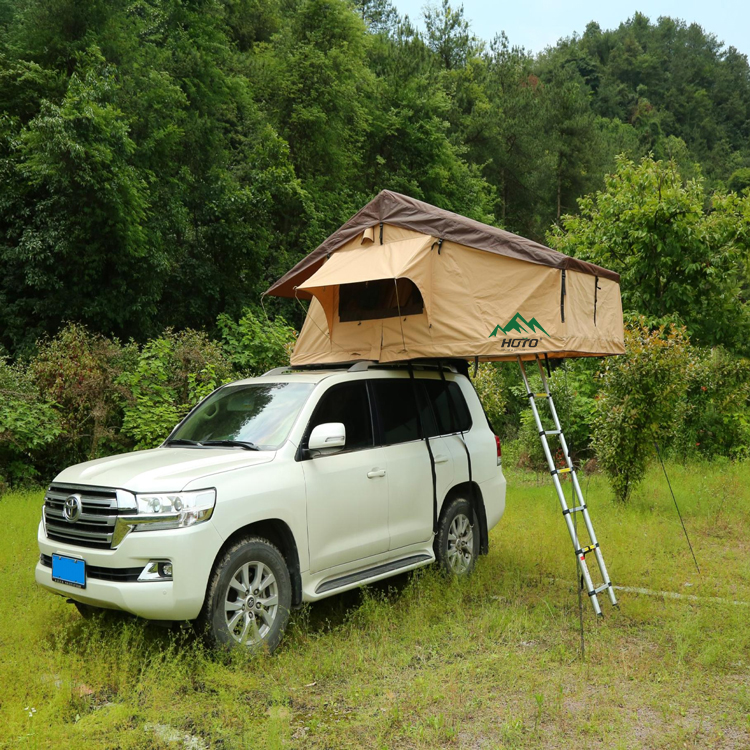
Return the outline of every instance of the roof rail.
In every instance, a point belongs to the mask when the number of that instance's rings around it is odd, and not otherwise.
[[[278,367],[265,372],[261,377],[280,375],[296,371],[335,370],[338,369],[353,373],[366,371],[377,368],[384,369],[399,369],[408,367],[410,364],[414,367],[421,369],[433,369],[437,370],[439,366],[445,370],[457,374],[461,372],[461,367],[456,364],[457,360],[422,360],[402,361],[384,363],[371,360],[360,360],[353,363],[328,363]]]
[[[440,367],[445,370],[458,374],[459,370],[453,362],[445,361],[419,360],[407,361],[400,361],[384,363],[374,361],[365,360],[354,363],[348,368],[347,372],[362,372],[371,369],[402,369],[411,366],[420,369],[437,369]]]
[[[377,362],[368,360],[363,360],[354,363],[346,370],[349,372],[358,372],[367,371],[370,367],[378,364]]]

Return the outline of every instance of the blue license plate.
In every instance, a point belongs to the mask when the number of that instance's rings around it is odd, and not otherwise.
[[[86,565],[85,560],[54,554],[52,556],[52,581],[65,584],[80,588],[86,588]]]

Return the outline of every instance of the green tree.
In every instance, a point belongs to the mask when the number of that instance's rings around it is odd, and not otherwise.
[[[580,216],[569,215],[549,235],[550,244],[563,252],[620,272],[624,308],[658,320],[673,315],[683,321],[696,344],[711,346],[721,344],[737,352],[747,351],[750,321],[741,286],[744,262],[747,255],[750,199],[718,194],[707,200],[701,179],[683,180],[674,162],[663,162],[647,157],[637,164],[622,157],[618,160],[616,172],[606,178],[605,189],[579,200]]]
[[[648,327],[644,317],[629,325],[626,331],[626,355],[608,360],[604,368],[597,406],[593,421],[593,447],[601,467],[609,479],[616,498],[623,503],[629,499],[634,488],[644,477],[649,457],[653,454],[654,444],[671,440],[675,433],[680,407],[686,393],[691,359],[688,340],[683,329],[662,326],[653,331]]]
[[[427,44],[435,54],[442,67],[448,70],[459,68],[465,65],[480,48],[480,44],[471,31],[469,25],[464,16],[463,4],[453,9],[449,0],[442,0],[439,7],[428,5],[424,11]]]
[[[168,330],[160,337],[149,341],[141,350],[134,368],[122,375],[119,382],[130,391],[124,407],[122,433],[131,439],[138,450],[157,447],[194,405],[221,385],[233,379],[231,369],[220,347],[201,333],[189,330],[178,333]]]

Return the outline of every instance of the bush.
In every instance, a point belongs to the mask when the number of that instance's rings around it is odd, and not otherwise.
[[[139,354],[135,368],[121,377],[119,384],[128,388],[129,396],[124,409],[122,432],[133,440],[137,449],[157,447],[192,407],[220,385],[234,379],[232,369],[219,344],[211,341],[204,333],[188,330],[176,333],[168,329],[162,336],[146,343]]]
[[[661,326],[655,330],[649,330],[642,318],[639,322],[627,326],[625,334],[626,355],[609,359],[603,371],[600,395],[594,417],[592,444],[601,467],[609,479],[617,499],[623,502],[628,500],[633,488],[644,476],[648,458],[653,450],[655,442],[667,442],[673,437],[687,389],[691,360],[689,343],[683,328]]]
[[[476,375],[473,379],[473,383],[488,418],[496,434],[500,435],[500,425],[504,422],[506,402],[506,389],[503,382],[501,371],[496,363],[484,363],[479,365]]]
[[[258,316],[251,309],[246,309],[237,323],[225,314],[220,315],[216,321],[221,332],[224,350],[229,361],[234,369],[243,376],[259,375],[273,368],[289,364],[291,352],[297,335],[295,330],[282,318],[278,317],[273,321]]]
[[[61,428],[60,440],[45,453],[46,471],[58,470],[66,465],[106,455],[130,447],[118,433],[123,418],[122,407],[127,394],[119,380],[124,371],[133,366],[137,351],[134,345],[123,346],[118,342],[90,332],[82,325],[69,324],[53,338],[45,338],[37,343],[38,353],[30,363],[29,372],[43,399],[54,402]]]
[[[15,485],[24,483],[35,478],[38,473],[35,464],[40,453],[58,438],[62,429],[59,417],[51,402],[40,395],[28,370],[19,364],[10,364],[4,359],[0,359],[0,488],[7,483]]]
[[[710,458],[721,456],[740,458],[747,456],[750,449],[750,360],[737,358],[720,348],[710,350],[697,348],[694,352],[686,398],[674,447],[683,458],[698,453]]]

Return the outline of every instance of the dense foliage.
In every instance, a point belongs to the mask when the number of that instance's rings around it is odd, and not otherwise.
[[[607,362],[602,373],[602,385],[594,418],[593,433],[593,447],[603,470],[609,477],[617,499],[624,502],[629,498],[633,488],[645,475],[648,459],[657,444],[671,439],[677,427],[678,407],[684,398],[688,380],[689,346],[683,331],[673,326],[650,330],[643,319],[626,329],[626,355]]]
[[[0,359],[0,491],[5,484],[24,484],[53,476],[67,465],[128,450],[157,447],[189,409],[218,386],[243,376],[259,375],[270,366],[288,364],[288,352],[296,334],[288,325],[261,320],[248,308],[238,322],[225,316],[220,323],[229,336],[224,343],[211,340],[206,334],[187,329],[177,333],[169,329],[140,347],[92,333],[78,323],[65,326],[56,337],[41,340],[34,358],[13,363]],[[236,359],[238,335],[255,329],[263,332],[241,361]]]
[[[633,465],[636,479],[647,456],[632,441],[648,446],[656,436],[677,454],[742,456],[750,442],[750,345],[750,69],[747,58],[698,27],[665,17],[653,23],[640,14],[610,31],[593,24],[534,57],[501,34],[487,43],[478,41],[459,7],[446,0],[427,8],[421,33],[386,0],[94,0],[0,0],[0,355],[0,475],[15,482],[51,474],[66,463],[157,443],[197,398],[228,379],[264,371],[286,361],[303,309],[275,298],[256,308],[261,291],[380,190],[393,189],[539,240],[621,272],[624,306],[635,322],[628,335],[629,354],[600,375],[597,361],[554,364],[551,382],[576,460],[596,454],[621,499],[629,493],[622,466]],[[514,365],[486,365],[475,381],[493,423],[504,438],[521,438],[523,461],[539,467],[541,451]],[[686,366],[657,410],[645,407],[663,377],[677,377],[677,362]]]
[[[750,248],[750,197],[717,192],[708,197],[701,179],[684,180],[674,161],[664,162],[647,157],[637,164],[623,158],[619,158],[616,171],[605,178],[605,189],[579,200],[580,214],[564,217],[562,225],[554,228],[549,240],[561,251],[593,262],[620,273],[623,305],[626,310],[638,311],[655,320],[671,317],[684,323],[694,343],[711,346],[719,344],[741,353],[750,353],[750,310],[744,285]]]
[[[0,0],[0,265],[0,342],[12,355],[32,351],[36,340],[73,320],[101,334],[144,342],[167,328],[212,328],[222,312],[236,319],[272,281],[383,187],[397,190],[542,240],[551,222],[576,209],[577,198],[600,187],[617,154],[673,156],[688,177],[704,167],[706,186],[687,189],[684,199],[694,204],[723,184],[738,191],[750,183],[750,71],[746,58],[696,27],[664,17],[654,24],[639,14],[615,30],[603,31],[594,24],[535,58],[501,35],[487,44],[478,41],[459,7],[444,2],[425,11],[425,32],[419,32],[385,0],[291,0],[258,4],[253,0],[129,0],[83,3],[75,0]],[[299,324],[300,310],[274,300],[272,310]]]

